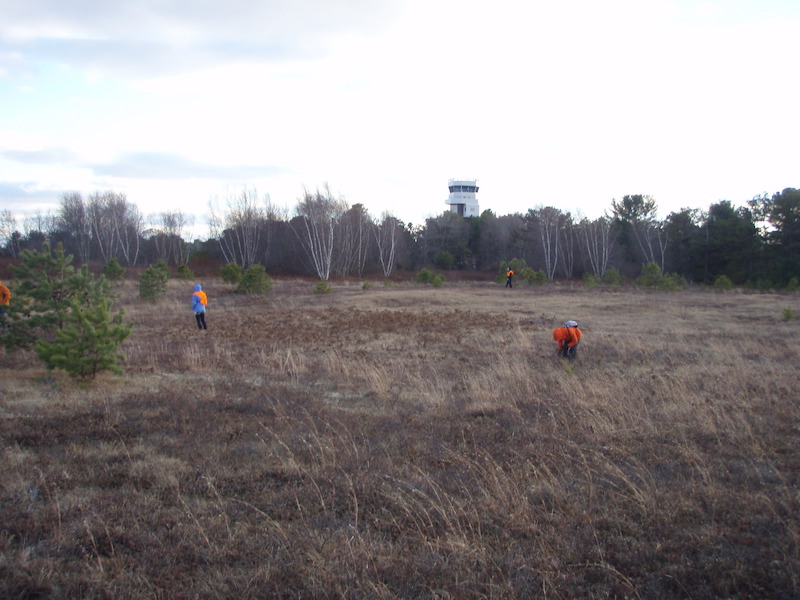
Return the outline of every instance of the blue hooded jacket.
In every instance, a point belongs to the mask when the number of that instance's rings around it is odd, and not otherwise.
[[[200,284],[196,284],[194,287],[194,292],[192,296],[192,310],[196,313],[200,313],[205,312],[205,306],[200,299],[206,295],[202,291],[202,288]],[[200,295],[196,292],[201,292]]]

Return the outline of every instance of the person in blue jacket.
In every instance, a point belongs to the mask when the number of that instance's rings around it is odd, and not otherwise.
[[[207,301],[207,296],[205,292],[203,292],[200,284],[196,284],[194,287],[194,292],[192,296],[192,308],[195,314],[197,324],[199,329],[207,330],[205,316]]]

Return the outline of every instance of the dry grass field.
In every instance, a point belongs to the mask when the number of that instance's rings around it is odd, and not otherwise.
[[[782,320],[786,307],[800,315],[799,296],[739,293],[618,291],[551,286],[505,290],[501,285],[460,283],[437,289],[403,284],[362,289],[360,282],[333,284],[333,293],[317,295],[311,282],[278,280],[267,299],[240,297],[219,281],[207,281],[209,331],[197,331],[189,305],[191,283],[170,281],[169,298],[157,305],[125,301],[127,320],[135,323],[123,376],[104,375],[85,388],[43,368],[27,355],[0,355],[0,598],[204,599],[219,598],[633,598],[799,598],[800,589],[800,322]],[[554,357],[550,331],[568,318],[579,320],[585,336],[578,359],[569,365]],[[134,282],[125,282],[123,296],[136,296]]]

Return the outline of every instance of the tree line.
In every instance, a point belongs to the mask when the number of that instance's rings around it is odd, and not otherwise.
[[[800,191],[792,188],[754,198],[741,207],[724,200],[711,204],[707,210],[684,208],[659,220],[656,199],[646,195],[629,195],[611,202],[603,216],[591,220],[551,206],[539,206],[520,213],[499,216],[487,209],[478,217],[465,218],[447,211],[418,225],[404,223],[388,213],[373,217],[362,204],[352,205],[326,188],[303,192],[291,215],[274,207],[268,196],[260,197],[254,189],[246,189],[209,205],[209,236],[205,239],[187,239],[194,222],[180,211],[165,211],[146,220],[137,207],[119,192],[100,192],[84,197],[78,192],[64,193],[57,211],[25,217],[21,229],[9,211],[0,212],[0,252],[15,257],[25,249],[40,250],[45,242],[54,247],[59,243],[82,264],[105,263],[114,259],[127,266],[149,265],[159,261],[180,267],[199,257],[243,268],[257,263],[273,274],[314,276],[324,280],[334,277],[390,276],[398,270],[413,271],[424,268],[494,272],[514,259],[544,274],[547,279],[594,277],[602,279],[611,268],[626,276],[637,276],[645,265],[657,265],[661,271],[694,282],[711,282],[723,275],[736,284],[783,286],[800,276]]]

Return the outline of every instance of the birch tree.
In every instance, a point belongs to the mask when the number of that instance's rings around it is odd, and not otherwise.
[[[586,219],[582,220],[579,227],[579,234],[585,254],[592,272],[598,277],[602,279],[606,272],[615,239],[612,235],[612,222],[608,217],[604,216],[592,221]]]
[[[259,249],[264,222],[267,220],[267,211],[260,205],[255,188],[249,189],[245,188],[237,195],[228,197],[226,204],[227,212],[221,213],[216,200],[210,203],[210,218],[209,223],[211,236],[217,240],[226,262],[236,263],[244,269],[258,261]]]
[[[135,264],[138,258],[141,238],[144,227],[144,221],[137,207],[133,204],[129,203],[125,194],[108,191],[94,193],[88,199],[86,210],[87,218],[94,245],[105,263],[114,258],[120,259],[128,264]]]
[[[150,230],[150,239],[155,249],[156,258],[163,260],[169,264],[182,265],[188,261],[189,245],[184,239],[193,224],[193,218],[187,216],[180,210],[161,212],[156,218],[158,225]]]
[[[91,256],[92,234],[87,212],[86,205],[82,196],[79,192],[65,192],[62,197],[58,218],[60,228],[67,237],[70,252],[77,254],[79,262],[84,263],[88,262]]]
[[[395,254],[400,230],[402,226],[396,218],[392,216],[387,212],[384,212],[381,219],[380,223],[375,223],[374,227],[372,228],[376,242],[378,255],[384,277],[389,278],[394,267],[395,259]]]
[[[20,251],[19,243],[20,233],[17,228],[17,222],[15,217],[9,209],[0,210],[0,252],[6,253],[12,257],[16,257]]]
[[[529,227],[533,226],[537,230],[543,253],[544,270],[549,280],[553,280],[559,261],[560,243],[564,217],[561,211],[553,207],[543,207],[535,209],[529,209],[527,217]]]
[[[369,232],[372,224],[366,208],[361,204],[357,204],[345,210],[337,222],[337,233],[336,237],[338,241],[334,250],[334,266],[333,271],[335,275],[340,276],[355,275],[359,277],[363,275],[370,239]]]
[[[321,193],[318,189],[314,194],[305,191],[303,197],[298,203],[296,210],[297,219],[292,221],[294,231],[308,255],[317,276],[322,280],[328,280],[331,274],[336,228],[337,222],[347,209],[347,204],[343,199],[334,197],[327,185]]]

